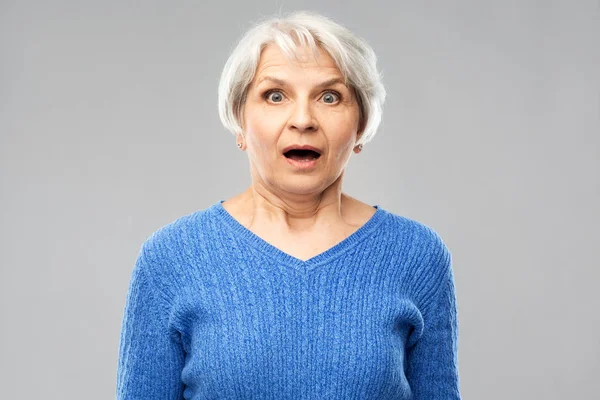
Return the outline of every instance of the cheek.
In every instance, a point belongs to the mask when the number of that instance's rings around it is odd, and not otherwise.
[[[321,125],[333,129],[342,135],[357,132],[359,121],[359,112],[358,107],[351,105],[347,105],[343,104],[337,108],[332,109],[325,106],[319,110],[319,118]]]
[[[354,147],[357,136],[359,121],[358,116],[353,112],[343,112],[338,114],[330,114],[321,120],[321,125],[328,137],[330,154],[334,163],[346,163]]]
[[[277,142],[280,130],[279,126],[275,120],[263,114],[265,113],[248,110],[245,120],[246,128],[245,130],[247,142],[253,153],[257,153],[257,161],[261,162],[262,161],[267,162],[270,157],[269,153],[272,153],[277,147]]]
[[[271,112],[267,112],[263,107],[255,106],[249,106],[246,111],[245,124],[248,132],[258,137],[267,136],[271,135],[280,125],[281,118]]]
[[[353,147],[353,143],[358,131],[359,120],[353,113],[340,113],[338,114],[330,114],[321,119],[321,126],[331,141],[336,142],[336,147]]]

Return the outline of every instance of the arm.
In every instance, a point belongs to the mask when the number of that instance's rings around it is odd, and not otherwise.
[[[458,317],[453,272],[449,264],[443,280],[423,311],[424,327],[421,337],[417,339],[413,346],[407,348],[407,378],[413,393],[413,400],[460,400],[458,365]]]
[[[164,304],[162,293],[155,287],[142,250],[139,254],[132,272],[122,322],[118,359],[116,396],[117,400],[169,400],[182,399],[183,387],[180,376],[184,364],[185,354],[181,343],[175,335],[170,335],[168,330],[169,310]]]

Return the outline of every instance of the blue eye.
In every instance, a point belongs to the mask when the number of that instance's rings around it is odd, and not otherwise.
[[[267,93],[266,97],[270,100],[274,102],[281,102],[283,99],[283,95],[278,91],[272,91]]]
[[[339,97],[337,93],[333,92],[327,92],[323,97],[324,102],[328,104],[330,104],[335,103],[335,102]]]

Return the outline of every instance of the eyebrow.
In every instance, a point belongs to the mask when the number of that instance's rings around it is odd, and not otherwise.
[[[335,77],[318,84],[316,87],[320,88],[330,86],[336,84],[341,84],[345,86],[346,86],[343,79],[339,77]],[[260,78],[258,82],[257,81],[257,86],[263,82],[264,81],[270,81],[280,86],[287,86],[287,83],[285,81],[275,77],[269,76],[265,76],[261,78]]]

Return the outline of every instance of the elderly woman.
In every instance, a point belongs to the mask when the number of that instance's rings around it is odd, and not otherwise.
[[[238,147],[248,155],[252,184],[245,192],[180,218],[157,230],[142,244],[131,277],[122,323],[117,376],[117,399],[445,399],[460,399],[458,372],[458,326],[456,296],[450,252],[436,232],[424,224],[357,200],[342,192],[343,173],[352,153],[358,154],[375,134],[380,122],[385,92],[377,71],[375,55],[367,43],[330,19],[313,13],[297,12],[282,18],[265,19],[246,33],[224,66],[219,89],[219,112],[225,127],[235,134]]]

